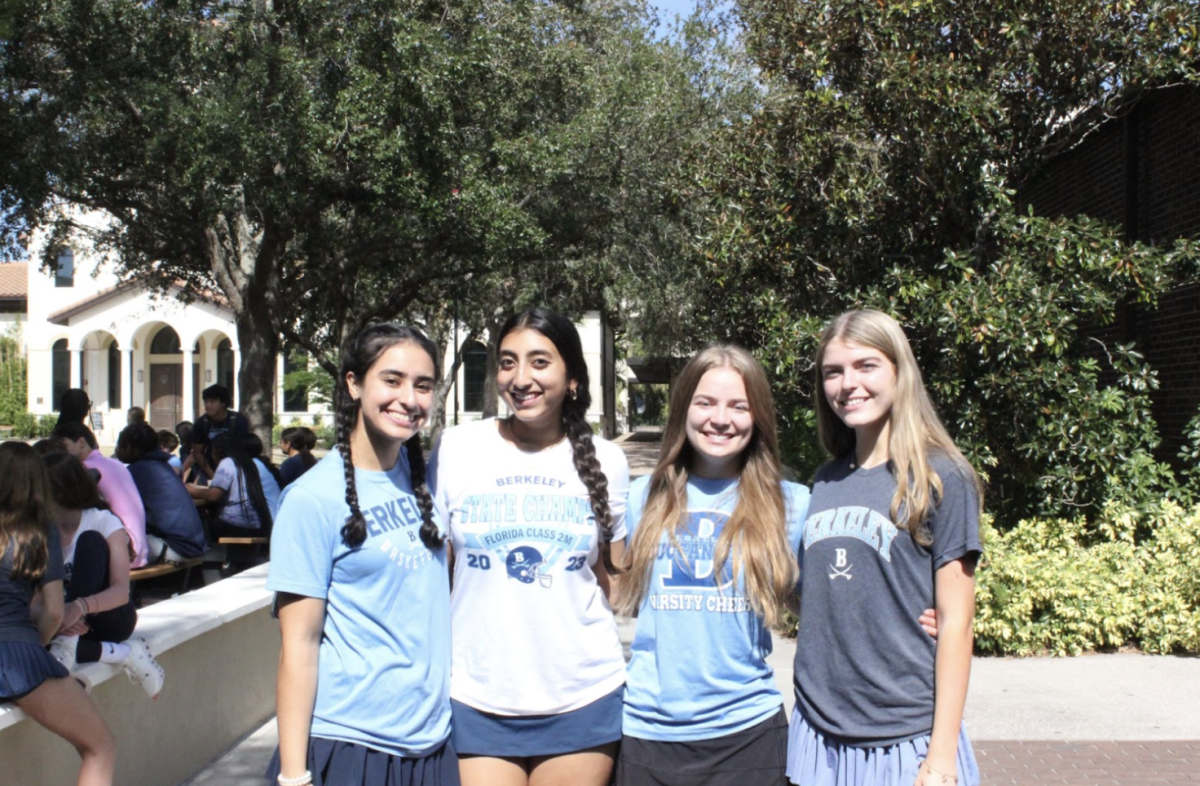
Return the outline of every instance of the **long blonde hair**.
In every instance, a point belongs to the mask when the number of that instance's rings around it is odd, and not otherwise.
[[[736,506],[718,538],[714,556],[714,578],[722,575],[726,561],[731,559],[734,585],[744,576],[745,594],[754,610],[770,628],[780,625],[782,601],[794,590],[797,569],[787,541],[785,502],[782,491],[775,416],[769,383],[761,365],[744,348],[716,344],[695,355],[682,370],[672,394],[661,454],[649,483],[648,495],[641,520],[628,551],[628,575],[622,579],[617,606],[618,613],[635,614],[649,590],[651,574],[664,532],[669,537],[677,555],[683,556],[676,532],[685,524],[687,508],[687,480],[694,453],[686,434],[687,414],[694,394],[704,374],[715,368],[731,368],[742,375],[755,431],[741,456]]]
[[[872,310],[853,310],[841,314],[826,327],[821,336],[816,357],[816,400],[818,435],[822,447],[835,458],[845,457],[856,449],[855,432],[836,415],[823,392],[822,368],[825,351],[832,341],[839,340],[880,351],[893,365],[896,372],[896,387],[891,411],[888,450],[890,470],[898,483],[890,508],[890,515],[897,527],[908,530],[917,543],[928,546],[933,540],[926,524],[943,495],[942,480],[930,465],[930,454],[941,453],[951,460],[974,487],[981,502],[984,493],[978,476],[955,445],[938,416],[927,392],[907,338],[898,322],[887,314]]]

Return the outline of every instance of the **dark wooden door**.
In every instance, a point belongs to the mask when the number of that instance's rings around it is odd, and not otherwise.
[[[181,419],[182,399],[182,366],[178,364],[152,364],[150,368],[150,425],[156,429],[173,429]]]

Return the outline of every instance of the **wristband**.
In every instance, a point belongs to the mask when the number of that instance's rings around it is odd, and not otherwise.
[[[277,778],[277,783],[281,786],[307,786],[312,783],[312,776],[311,771],[306,770],[302,775],[292,778],[285,778],[281,772]]]
[[[921,764],[928,770],[930,774],[940,777],[943,784],[948,783],[958,784],[958,779],[957,775],[951,775],[947,773],[944,773],[936,769],[925,760],[921,760]]]

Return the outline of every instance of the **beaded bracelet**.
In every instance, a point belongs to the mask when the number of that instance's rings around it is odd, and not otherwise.
[[[958,780],[958,775],[950,775],[937,770],[928,764],[927,760],[922,760],[921,763],[931,774],[942,777],[941,783],[947,783],[952,782],[957,784]]]
[[[312,772],[307,770],[302,775],[292,778],[286,778],[281,773],[277,777],[277,783],[281,786],[307,786],[312,783]]]

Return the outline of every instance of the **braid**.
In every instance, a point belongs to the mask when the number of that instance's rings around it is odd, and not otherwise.
[[[343,460],[346,491],[345,500],[350,509],[351,513],[341,531],[343,542],[351,548],[359,547],[366,539],[366,521],[359,507],[352,456],[350,438],[357,421],[359,402],[351,398],[348,393],[339,390],[340,405],[336,417],[336,432],[337,448]]]
[[[420,537],[425,546],[430,549],[440,549],[443,545],[443,540],[434,519],[434,505],[426,480],[426,466],[423,454],[420,433],[414,435],[405,443],[409,466],[411,483],[423,520],[420,530]]]
[[[608,481],[596,456],[592,430],[584,415],[585,409],[576,402],[567,401],[563,410],[563,424],[572,448],[574,464],[580,478],[587,488],[595,520],[599,526],[601,537],[600,551],[605,567],[610,574],[617,575],[623,572],[614,565],[611,555],[611,542],[613,538],[612,519],[608,498]]]

